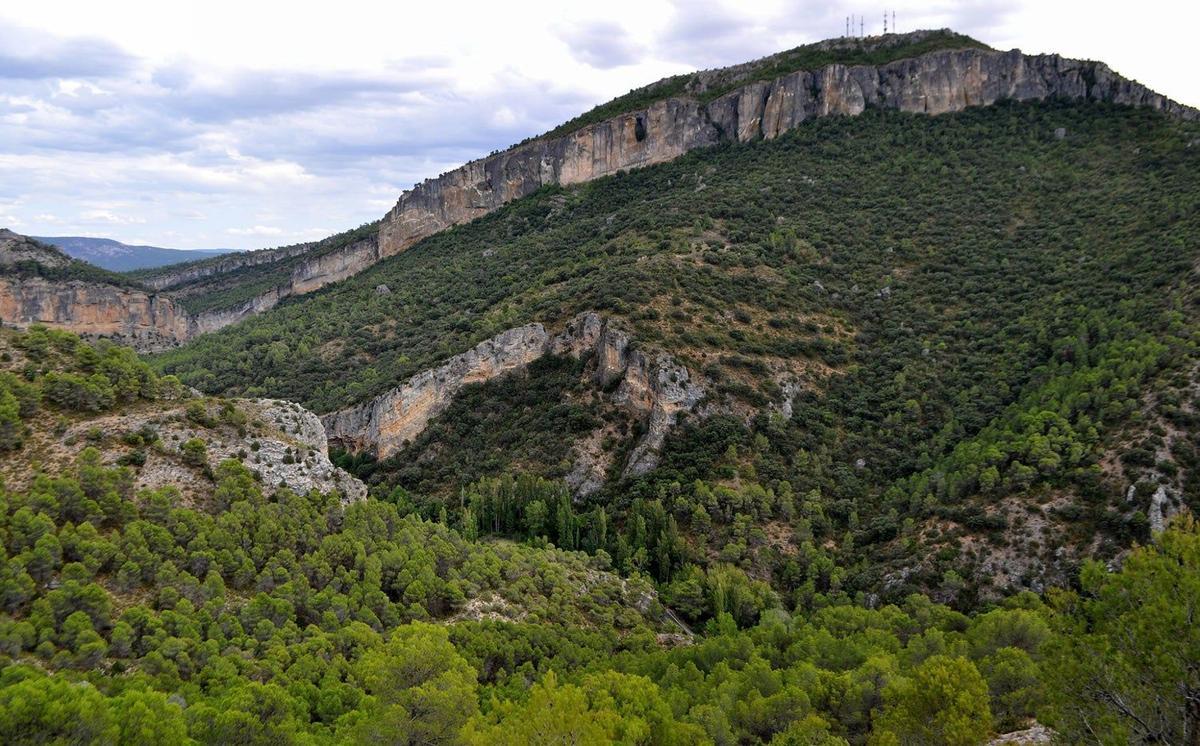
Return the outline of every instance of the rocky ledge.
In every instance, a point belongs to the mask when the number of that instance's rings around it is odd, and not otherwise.
[[[667,434],[681,413],[691,411],[704,396],[704,389],[683,366],[666,353],[653,353],[634,348],[628,336],[594,313],[584,313],[572,320],[561,334],[552,335],[539,323],[509,329],[432,369],[417,374],[397,388],[363,404],[323,416],[321,420],[330,443],[350,450],[370,452],[382,459],[395,454],[422,432],[431,420],[446,409],[464,384],[483,382],[524,367],[545,355],[595,356],[594,380],[601,388],[613,390],[611,401],[645,423],[644,432],[623,468],[624,475],[642,474],[657,465],[658,453]],[[583,451],[569,481],[578,494],[593,491],[601,485],[609,464]]]

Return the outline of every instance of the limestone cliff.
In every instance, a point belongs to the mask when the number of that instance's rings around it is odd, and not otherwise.
[[[670,98],[557,138],[537,140],[471,163],[423,183],[402,195],[380,227],[380,256],[391,256],[436,231],[472,220],[548,184],[570,185],[609,175],[618,171],[669,161],[692,149],[727,141],[770,140],[814,117],[861,114],[868,106],[937,115],[1004,100],[1026,101],[1054,98],[1110,102],[1152,108],[1173,116],[1195,119],[1199,113],[1118,75],[1102,63],[1066,59],[1056,55],[1026,55],[1016,50],[1005,52],[982,49],[939,51],[879,66],[830,65],[818,70],[797,72],[771,80],[751,82],[705,104],[693,96]],[[697,94],[728,70],[698,75]]]
[[[605,388],[616,386],[611,401],[645,423],[644,433],[622,470],[625,475],[641,474],[657,465],[657,454],[670,428],[675,424],[680,413],[692,410],[705,394],[702,386],[693,380],[687,369],[665,353],[651,353],[634,348],[626,334],[612,327],[596,313],[584,313],[572,320],[563,332],[553,336],[539,323],[509,329],[432,369],[419,373],[397,388],[371,401],[321,417],[330,443],[356,451],[368,451],[383,459],[396,453],[423,431],[430,421],[447,408],[461,387],[469,383],[483,382],[524,367],[546,354],[582,356],[594,355],[594,383]],[[608,464],[600,460],[583,458],[571,485],[579,492],[590,492],[601,484]]]
[[[53,281],[38,277],[25,278],[0,277],[0,322],[23,328],[34,323],[67,330],[89,338],[106,337],[144,352],[161,350],[177,345],[192,334],[192,323],[188,314],[167,296],[119,286],[75,280]]]
[[[154,351],[178,344],[194,332],[190,316],[170,298],[140,287],[119,276],[73,259],[56,248],[0,228],[0,322],[19,327],[37,323],[69,330],[87,337],[107,337],[145,351]]]
[[[144,284],[155,290],[163,290],[195,282],[217,275],[227,274],[243,268],[275,263],[308,252],[313,248],[313,244],[303,244],[284,248],[242,252],[221,257],[157,269],[143,280]]]

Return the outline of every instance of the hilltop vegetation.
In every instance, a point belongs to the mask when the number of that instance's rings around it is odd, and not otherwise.
[[[54,282],[82,281],[140,290],[147,290],[140,282],[126,276],[71,257],[56,247],[28,237],[18,235],[6,230],[0,230],[0,240],[8,244],[20,255],[17,261],[0,261],[0,276],[9,276],[23,279],[30,278],[39,278]]]
[[[665,98],[685,96],[693,96],[703,103],[713,100],[741,85],[757,81],[774,79],[799,71],[817,71],[831,64],[877,66],[942,50],[975,48],[988,49],[987,45],[968,36],[944,29],[926,33],[917,40],[904,37],[876,39],[841,39],[801,46],[745,64],[722,70],[676,75],[630,92],[598,106],[554,128],[537,139],[546,139],[566,135],[588,125],[646,107]]]

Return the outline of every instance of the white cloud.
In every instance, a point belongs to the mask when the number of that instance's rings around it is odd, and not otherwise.
[[[230,228],[225,231],[231,235],[240,236],[271,237],[282,236],[286,233],[281,227],[257,225],[247,228]]]
[[[99,233],[127,241],[135,235],[158,245],[254,247],[312,239],[315,222],[332,232],[381,217],[405,187],[535,134],[616,95],[669,74],[737,62],[843,32],[846,12],[878,12],[821,0],[611,0],[602,7],[549,0],[423,4],[341,0],[336,12],[311,12],[277,0],[215,0],[180,11],[178,4],[136,0],[48,0],[5,6],[0,18],[0,216],[31,233]],[[1078,0],[1048,4],[1031,0],[896,0],[900,30],[949,25],[998,46],[1106,60],[1117,70],[1186,103],[1200,106],[1200,84],[1179,58],[1200,18],[1200,5],[1148,0],[1132,13],[1127,6]],[[866,31],[877,32],[882,18],[872,19]]]

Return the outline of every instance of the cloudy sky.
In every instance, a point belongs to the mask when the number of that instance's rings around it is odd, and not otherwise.
[[[258,248],[317,238],[379,217],[414,183],[553,127],[597,103],[669,74],[740,62],[803,43],[843,34],[846,14],[865,14],[868,34],[881,32],[883,5],[895,9],[900,30],[948,26],[999,47],[1098,59],[1180,101],[1200,106],[1200,76],[1189,62],[1200,19],[1200,3],[1145,0],[1137,4],[1034,0],[945,0],[864,4],[856,0],[668,0],[417,2],[225,0],[154,2],[41,0],[0,4],[0,226],[35,235],[93,235],[164,246]]]

